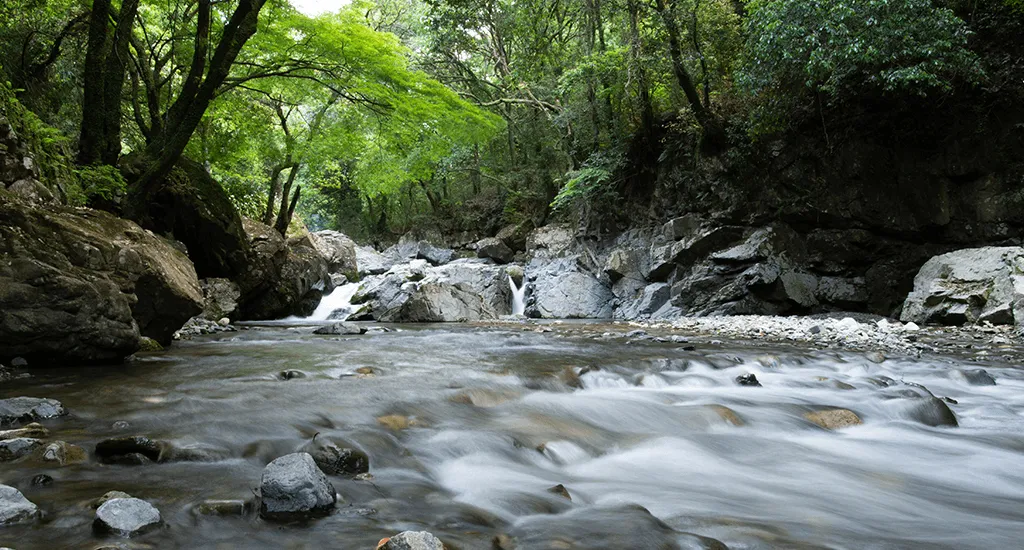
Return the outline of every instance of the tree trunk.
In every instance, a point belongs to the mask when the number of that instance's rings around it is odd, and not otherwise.
[[[90,165],[98,163],[103,149],[104,112],[103,113],[104,97],[103,93],[105,64],[109,39],[109,13],[111,9],[111,0],[94,0],[89,19],[89,27],[83,75],[84,80],[82,118],[79,141],[79,148],[77,161],[79,165]]]
[[[258,15],[266,0],[241,0],[225,25],[219,42],[209,62],[204,64],[208,69],[202,82],[193,92],[191,88],[183,90],[169,110],[163,133],[154,137],[145,150],[145,169],[130,191],[133,197],[127,202],[138,207],[147,203],[147,198],[155,186],[167,176],[183,152],[219,88],[227,77],[235,60],[245,44],[257,30]],[[197,49],[203,39],[202,32],[197,32]],[[135,212],[125,212],[137,220],[141,213]]]
[[[293,163],[290,168],[289,174],[282,188],[281,195],[281,202],[279,210],[274,226],[281,235],[285,236],[289,224],[291,219],[291,211],[294,207],[294,205],[289,206],[288,198],[295,180],[300,168],[299,163]]]
[[[669,39],[669,49],[672,62],[673,72],[689,103],[697,120],[705,128],[709,122],[709,117],[698,91],[691,77],[684,64],[683,60],[679,29],[674,15],[666,0],[656,0],[655,8],[663,20]]]
[[[262,223],[269,226],[274,220],[274,208],[277,196],[281,193],[281,186],[280,175],[282,171],[289,167],[286,165],[279,165],[274,168],[271,179],[269,188],[267,205],[262,218]]]

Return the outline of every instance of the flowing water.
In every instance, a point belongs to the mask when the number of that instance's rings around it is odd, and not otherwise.
[[[525,311],[525,298],[526,284],[524,279],[522,287],[517,287],[515,282],[509,274],[508,279],[510,288],[512,295],[512,315],[523,315]]]
[[[374,548],[379,538],[409,529],[432,531],[452,548],[487,549],[497,534],[517,535],[521,548],[605,548],[662,549],[695,547],[689,532],[720,540],[732,548],[1021,549],[1024,539],[1024,371],[1010,365],[985,364],[997,385],[974,386],[952,372],[967,365],[953,360],[890,358],[879,365],[856,353],[758,347],[743,343],[633,341],[622,336],[598,337],[605,328],[565,324],[548,333],[532,325],[491,328],[460,325],[404,327],[360,336],[318,337],[307,327],[261,327],[177,344],[166,352],[148,354],[126,366],[52,369],[0,386],[1,397],[27,395],[60,399],[71,416],[46,422],[52,436],[92,449],[102,438],[134,434],[223,450],[223,460],[128,466],[88,463],[58,468],[31,462],[0,464],[1,481],[17,487],[47,513],[41,523],[0,529],[0,545],[26,549],[95,548],[103,542],[92,534],[90,501],[110,490],[122,490],[156,504],[167,526],[132,542],[140,548]],[[315,434],[369,453],[373,480],[331,479],[341,498],[334,514],[305,524],[280,526],[252,517],[205,517],[190,512],[201,499],[249,499],[268,461],[299,448]],[[864,424],[830,432],[805,420],[804,413],[823,407],[846,407],[862,417]],[[926,391],[951,399],[960,427],[930,426],[943,418]],[[738,386],[735,377],[753,372],[764,387]],[[29,481],[40,472],[53,476],[52,485],[34,488]],[[301,370],[307,377],[282,380],[280,371]],[[548,490],[560,483],[572,499]]]

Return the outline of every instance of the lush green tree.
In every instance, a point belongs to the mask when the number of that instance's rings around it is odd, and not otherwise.
[[[867,94],[895,92],[925,95],[948,90],[958,83],[975,81],[980,75],[976,55],[967,48],[968,32],[967,24],[948,9],[936,6],[929,0],[865,0],[854,2],[846,0],[752,0],[748,5],[746,62],[741,79],[746,88],[770,108],[764,112],[775,118],[794,109],[793,102],[804,102],[820,93],[827,101],[838,102]],[[770,128],[776,121],[770,118],[765,121]]]

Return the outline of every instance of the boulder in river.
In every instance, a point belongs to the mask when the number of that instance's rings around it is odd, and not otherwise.
[[[101,534],[109,534],[122,537],[130,537],[140,535],[159,527],[161,523],[161,516],[159,510],[147,501],[141,499],[128,497],[130,498],[114,498],[106,501],[97,509],[92,529]]]
[[[0,192],[0,290],[0,312],[0,357],[23,356],[34,364],[67,361],[106,362],[121,360],[137,350],[140,336],[147,336],[167,346],[175,330],[202,308],[202,295],[191,259],[170,242],[125,220],[105,212],[52,205],[44,208],[24,203]]]
[[[27,522],[36,519],[40,514],[38,507],[27,499],[22,493],[13,487],[0,484],[0,526]]]
[[[353,476],[369,472],[369,459],[366,453],[356,449],[340,447],[333,443],[322,439],[318,441],[314,440],[302,448],[302,452],[310,454],[319,469],[329,475],[346,475]]]
[[[857,414],[847,409],[839,408],[832,408],[804,413],[804,418],[813,423],[827,430],[835,430],[850,426],[862,424],[863,422]]]
[[[365,334],[367,331],[366,327],[361,326],[354,323],[346,322],[339,322],[319,327],[313,331],[314,334],[321,335],[356,335]]]
[[[676,531],[639,505],[578,508],[562,514],[533,515],[516,522],[510,533],[511,537],[502,537],[500,550],[521,550],[562,548],[566,540],[575,542],[565,548],[585,548],[589,550],[653,550],[672,549],[727,550],[726,546],[717,540]]]
[[[31,438],[16,438],[0,441],[0,462],[7,462],[14,461],[29,455],[42,446],[43,444],[42,440]]]
[[[42,460],[50,462],[55,462],[62,466],[84,462],[88,459],[86,451],[82,447],[68,443],[64,441],[57,441],[47,445],[43,450],[42,455]]]
[[[444,545],[437,537],[430,533],[425,531],[406,531],[389,538],[384,544],[379,546],[379,550],[444,550]]]
[[[67,412],[62,403],[54,399],[25,397],[17,397],[0,400],[0,425],[9,425],[21,422],[28,422],[66,415]]]
[[[949,374],[951,378],[963,381],[972,386],[993,386],[997,384],[993,376],[983,369],[956,369]]]
[[[103,463],[137,465],[160,461],[164,455],[167,445],[163,442],[152,440],[145,436],[128,436],[107,439],[99,442],[96,446],[96,455]]]
[[[983,247],[955,251],[933,257],[923,265],[914,280],[914,287],[904,303],[901,320],[907,322],[958,325],[988,321],[995,324],[1024,324],[1024,247]]]
[[[312,313],[324,293],[333,289],[327,260],[317,248],[311,236],[307,235],[286,240],[273,228],[253,220],[245,219],[243,223],[251,246],[250,261],[246,271],[237,281],[241,290],[238,312],[238,318],[253,320],[275,319],[291,315],[305,316]]]
[[[43,438],[48,437],[49,431],[44,427],[37,423],[31,423],[21,428],[0,431],[0,440],[5,440],[17,438]]]
[[[276,459],[266,466],[263,472],[261,484],[261,501],[260,514],[264,519],[285,520],[325,514],[334,507],[337,499],[334,487],[318,467],[310,454],[302,452],[286,455]]]

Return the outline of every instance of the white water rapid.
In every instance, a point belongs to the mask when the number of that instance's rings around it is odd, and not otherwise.
[[[512,277],[509,274],[508,279],[512,295],[512,315],[523,315],[525,311],[525,279],[522,287],[517,287]]]
[[[330,294],[323,297],[319,305],[310,316],[302,320],[313,321],[335,320],[342,321],[353,312],[354,308],[350,301],[360,286],[360,283],[349,283],[338,287]]]

